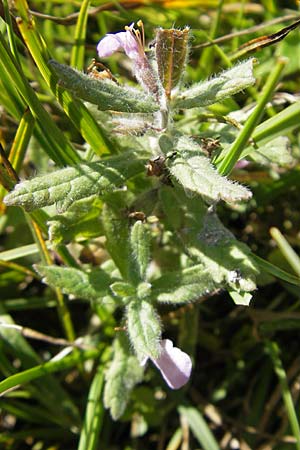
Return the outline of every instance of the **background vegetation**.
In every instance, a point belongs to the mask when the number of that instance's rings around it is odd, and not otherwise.
[[[300,83],[300,42],[298,29],[292,31],[282,42],[257,51],[256,85],[232,98],[211,106],[204,111],[186,114],[186,126],[197,134],[213,130],[213,138],[218,139],[217,123],[236,110],[238,120],[256,105],[271,74],[278,73],[278,80],[258,125],[252,134],[253,141],[285,135],[290,141],[289,152],[278,153],[271,147],[268,154],[252,159],[246,167],[235,168],[230,176],[251,188],[254,198],[242,207],[218,206],[218,212],[224,224],[259,257],[260,271],[257,288],[249,306],[236,306],[227,293],[217,291],[215,295],[203,296],[191,305],[161,306],[159,311],[165,331],[192,356],[194,364],[191,382],[180,391],[170,391],[154,368],[149,366],[143,383],[136,386],[131,395],[127,409],[118,421],[113,421],[102,400],[104,374],[110,360],[112,339],[124,325],[120,311],[111,308],[109,301],[96,309],[80,298],[70,298],[42,283],[41,278],[33,269],[34,264],[64,263],[73,267],[82,264],[98,265],[107,257],[99,231],[98,209],[91,210],[87,224],[66,219],[65,238],[72,243],[58,242],[55,251],[48,249],[48,214],[54,215],[56,210],[39,210],[29,215],[17,207],[6,207],[2,200],[18,179],[4,158],[8,157],[20,179],[30,178],[39,173],[51,173],[53,166],[74,165],[82,158],[87,160],[111,152],[111,141],[100,121],[65,91],[54,91],[52,75],[47,63],[51,58],[82,70],[87,68],[96,54],[97,41],[108,32],[120,31],[125,26],[142,18],[149,43],[157,26],[165,28],[190,26],[192,30],[190,61],[185,80],[186,84],[204,79],[231,66],[234,52],[244,43],[258,36],[274,33],[298,18],[297,2],[267,0],[260,2],[238,2],[210,0],[102,1],[31,1],[28,9],[25,0],[17,0],[11,4],[1,1],[0,109],[1,179],[3,186],[0,190],[0,332],[1,412],[0,449],[50,449],[197,449],[300,449],[299,425],[300,413],[300,358],[299,354],[300,306],[300,261],[298,256],[300,241],[299,89]],[[134,84],[126,56],[118,54],[109,59],[109,68],[119,79]],[[161,252],[160,230],[156,230],[154,253],[167,270],[172,270],[176,255],[169,241]],[[218,37],[224,37],[212,46],[202,46]],[[29,26],[30,16],[34,17],[34,27]],[[69,344],[76,339],[77,351]]]

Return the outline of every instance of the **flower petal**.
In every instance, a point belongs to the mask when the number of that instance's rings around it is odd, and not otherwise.
[[[107,57],[120,50],[122,50],[123,47],[119,39],[118,39],[116,34],[107,34],[105,37],[100,40],[97,46],[97,51],[100,58]],[[125,32],[121,32],[124,34],[125,34]]]
[[[188,382],[191,372],[192,367],[192,363],[189,355],[185,353],[178,348],[173,346],[172,340],[167,339],[161,341],[161,353],[158,359],[152,360],[153,362],[160,371],[163,377],[170,388],[175,389],[179,389]]]
[[[119,32],[115,34],[108,34],[102,39],[98,42],[97,48],[98,54],[100,58],[109,56],[118,51],[123,49],[129,58],[134,59],[139,58],[139,50],[137,41],[131,31],[127,30],[125,31]]]

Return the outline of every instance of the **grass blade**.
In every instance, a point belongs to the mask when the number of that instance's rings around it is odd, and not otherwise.
[[[101,401],[101,396],[103,387],[104,377],[103,365],[99,365],[91,385],[88,397],[86,409],[85,417],[80,437],[79,445],[77,450],[96,450],[99,448],[98,445],[99,435],[102,424],[104,411],[103,405]]]
[[[194,407],[190,407],[180,406],[178,409],[180,414],[185,417],[190,427],[192,432],[197,440],[204,450],[221,450],[217,443],[212,433],[200,412]]]

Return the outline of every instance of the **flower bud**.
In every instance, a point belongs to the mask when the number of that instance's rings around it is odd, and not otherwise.
[[[165,29],[159,28],[156,32],[156,43],[155,48],[159,77],[166,94],[167,98],[170,98],[172,89],[177,86],[184,72],[187,59],[188,49],[189,29],[187,26],[184,30],[170,29]]]

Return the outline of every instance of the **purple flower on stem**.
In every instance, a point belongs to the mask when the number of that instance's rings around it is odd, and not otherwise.
[[[97,51],[100,58],[107,57],[118,51],[123,50],[126,54],[134,63],[134,74],[143,87],[150,92],[157,95],[158,91],[158,84],[157,79],[144,51],[145,43],[144,30],[142,21],[138,21],[137,24],[140,27],[142,32],[139,30],[134,28],[134,23],[125,27],[125,30],[114,34],[108,34],[100,40],[97,46]]]
[[[123,49],[128,57],[138,63],[138,59],[143,60],[146,56],[144,50],[144,33],[141,34],[139,30],[134,29],[134,22],[129,26],[125,27],[125,31],[120,32],[113,34],[110,33],[100,40],[97,46],[98,55],[101,58],[110,56],[114,53]],[[140,20],[137,25],[139,26],[142,24]]]
[[[192,363],[190,357],[185,353],[178,348],[173,346],[172,340],[166,339],[161,341],[160,348],[161,346],[161,352],[158,358],[154,359],[150,358],[154,364],[160,371],[164,379],[168,385],[172,389],[178,389],[187,383],[190,377],[192,367]],[[143,366],[147,361],[148,357],[142,363]]]

